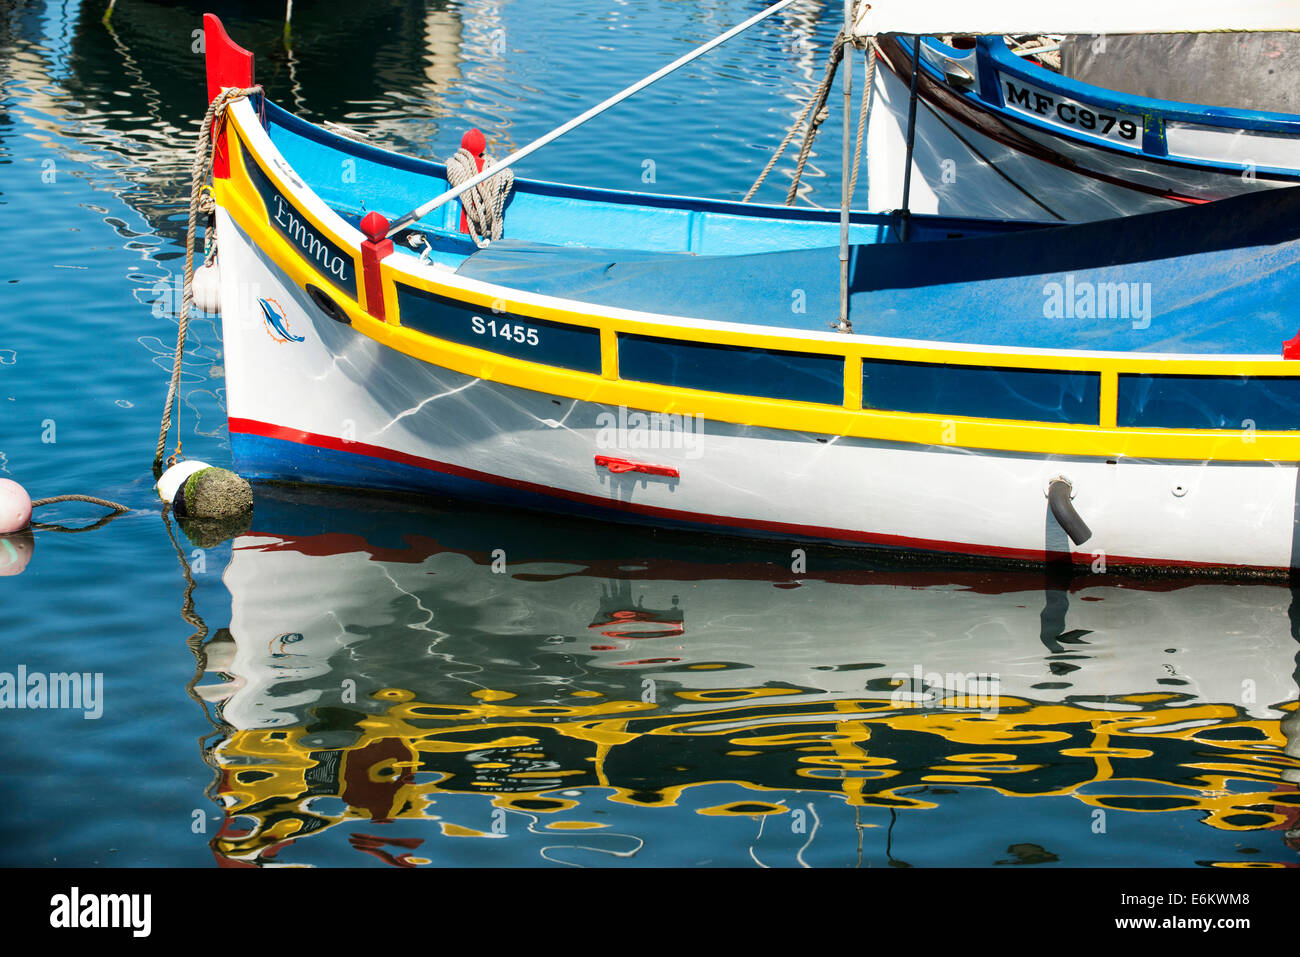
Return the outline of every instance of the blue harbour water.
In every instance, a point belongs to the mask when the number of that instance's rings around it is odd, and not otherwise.
[[[1300,742],[1296,592],[1286,585],[981,569],[681,535],[434,502],[279,487],[258,488],[252,527],[232,541],[194,540],[161,510],[149,470],[172,359],[194,137],[204,107],[199,4],[121,0],[105,25],[106,2],[0,2],[0,477],[20,481],[35,497],[81,492],[125,503],[130,513],[82,534],[41,527],[0,547],[0,673],[103,675],[94,709],[0,708],[0,864],[41,866],[606,867],[1294,867],[1300,864]],[[398,151],[445,159],[474,125],[500,156],[758,9],[745,0],[461,0],[297,3],[287,45],[278,4],[209,2],[234,38],[257,54],[257,77],[274,99],[312,121],[343,123]],[[808,0],[525,161],[521,176],[707,197],[741,197],[820,78],[841,6]],[[185,455],[228,466],[220,324],[202,315],[191,326],[181,388],[180,425]],[[809,165],[803,202],[836,204],[840,128],[832,115]],[[84,527],[103,514],[87,504],[41,508],[41,522]],[[793,171],[787,156],[759,197],[779,203]]]

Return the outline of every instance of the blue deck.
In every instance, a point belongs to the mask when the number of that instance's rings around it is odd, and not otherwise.
[[[1300,193],[1300,188],[1253,194],[1213,204],[1114,220],[980,238],[854,246],[851,261],[851,318],[857,333],[900,338],[1051,349],[1222,354],[1278,354],[1300,323]],[[621,254],[617,251],[554,247],[503,240],[473,254],[458,271],[461,275],[532,292],[577,299],[589,303],[721,321],[735,321],[785,328],[825,330],[838,313],[838,248],[828,247],[728,257]]]

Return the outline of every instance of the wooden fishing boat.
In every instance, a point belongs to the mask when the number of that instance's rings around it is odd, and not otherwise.
[[[519,180],[505,210],[505,237],[481,248],[461,231],[458,203],[419,203],[449,187],[445,166],[383,151],[310,125],[255,93],[231,103],[217,126],[214,177],[230,440],[236,468],[249,478],[435,493],[615,519],[798,539],[1034,561],[1065,558],[1095,570],[1134,565],[1278,570],[1296,565],[1297,465],[1300,460],[1300,311],[1300,191],[1287,188],[1114,220],[1055,227],[1000,221],[809,210],[620,192]],[[208,95],[253,84],[252,58],[207,17]],[[1264,29],[1246,15],[1235,26]]]
[[[935,37],[882,37],[868,136],[868,209],[889,210],[903,206],[908,130],[912,128],[911,188],[907,205],[912,211],[947,215],[1073,222],[1095,220],[1218,200],[1257,190],[1290,186],[1300,182],[1300,115],[1173,102],[1110,90],[1069,78],[1014,52],[1000,35],[956,39],[953,47]],[[914,71],[917,106],[913,110],[911,93]]]

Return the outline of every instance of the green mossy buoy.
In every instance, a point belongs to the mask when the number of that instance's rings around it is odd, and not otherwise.
[[[250,484],[235,473],[219,467],[206,467],[191,474],[181,486],[173,504],[178,516],[197,519],[224,520],[234,519],[252,511],[253,497]]]

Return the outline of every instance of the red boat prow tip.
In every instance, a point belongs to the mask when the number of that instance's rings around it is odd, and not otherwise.
[[[205,13],[203,32],[206,70],[207,100],[208,104],[226,87],[246,88],[253,85],[253,54],[235,43],[226,32],[219,18],[215,14]],[[213,178],[227,178],[229,174],[229,159],[224,140],[224,133],[214,129],[216,144],[213,161]]]
[[[253,54],[235,43],[226,32],[219,18],[211,13],[205,13],[203,22],[208,103],[212,101],[224,87],[232,86],[242,88],[253,86]]]

